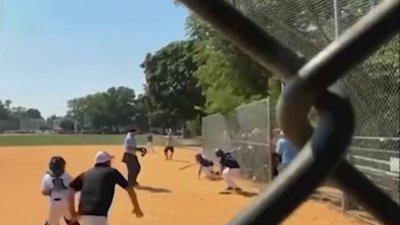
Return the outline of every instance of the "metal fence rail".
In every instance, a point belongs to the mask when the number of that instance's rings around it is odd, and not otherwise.
[[[306,63],[306,57],[301,57],[274,36],[268,33],[229,4],[221,0],[180,0],[187,6],[209,22],[226,36],[231,41],[251,56],[267,69],[284,78],[288,84],[282,96],[278,111],[278,117],[280,126],[291,140],[302,150],[296,159],[284,173],[276,179],[266,191],[260,195],[256,201],[232,220],[229,224],[233,225],[256,224],[278,224],[300,204],[329,174],[338,185],[349,193],[365,208],[385,224],[400,224],[399,205],[386,195],[365,176],[353,166],[343,159],[347,149],[351,142],[353,133],[359,131],[355,124],[354,111],[349,99],[338,85],[332,86],[348,71],[378,49],[383,43],[396,35],[398,31],[398,16],[400,12],[400,0],[387,0],[381,3],[329,45]],[[319,120],[317,128],[313,129],[309,123],[307,115],[312,105],[318,112]],[[247,1],[252,3],[252,7],[264,1]]]

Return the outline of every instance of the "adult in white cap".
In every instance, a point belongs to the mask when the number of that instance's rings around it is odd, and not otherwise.
[[[69,209],[75,220],[79,220],[84,225],[107,225],[108,212],[114,196],[114,189],[117,184],[122,188],[126,190],[130,198],[133,205],[133,212],[138,217],[142,217],[143,215],[138,202],[136,194],[132,187],[128,183],[128,182],[120,172],[111,166],[111,162],[114,156],[105,151],[98,151],[95,157],[95,166],[82,173],[71,182],[69,186],[71,190],[71,193],[69,197]],[[80,192],[80,197],[78,211],[75,210],[75,193]]]

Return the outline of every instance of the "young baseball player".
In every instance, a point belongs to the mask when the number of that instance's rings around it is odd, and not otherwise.
[[[240,168],[239,164],[235,158],[229,153],[225,153],[224,151],[220,149],[215,149],[215,154],[220,160],[221,169],[221,173],[222,177],[227,185],[226,191],[227,190],[233,190],[240,191],[241,189],[242,188],[238,187],[234,181],[234,178],[236,178],[240,176]]]
[[[149,133],[148,137],[147,135],[147,149],[151,150],[154,154],[155,152],[153,145],[153,137],[152,133]]]
[[[71,221],[72,219],[68,209],[68,200],[69,190],[68,186],[72,180],[72,178],[65,170],[66,163],[64,159],[60,156],[53,156],[50,160],[49,165],[49,169],[44,176],[42,182],[42,189],[41,191],[44,196],[48,196],[50,200],[50,205],[49,214],[45,225],[58,225],[62,216],[66,224],[71,225],[79,225],[79,223],[75,221]]]
[[[164,153],[166,158],[166,160],[168,160],[172,159],[174,153],[174,149],[173,138],[172,132],[170,129],[168,132],[167,141],[166,145],[164,149]]]
[[[199,153],[195,155],[196,162],[200,165],[198,173],[198,178],[200,178],[202,172],[204,173],[206,178],[213,180],[218,180],[220,179],[220,175],[219,173],[214,171],[213,168],[214,164],[213,161],[206,158],[201,154]]]

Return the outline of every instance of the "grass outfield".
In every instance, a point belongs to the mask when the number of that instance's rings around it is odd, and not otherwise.
[[[85,134],[70,134],[72,135],[64,134],[60,135],[54,134],[28,134],[26,135],[23,134],[19,135],[0,135],[0,146],[29,146],[52,145],[122,145],[125,135],[107,135]],[[164,144],[165,140],[163,136],[154,136],[154,144]],[[142,145],[146,143],[146,136],[138,135],[137,140],[138,144]]]

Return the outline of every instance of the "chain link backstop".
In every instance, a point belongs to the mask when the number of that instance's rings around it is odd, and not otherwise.
[[[209,157],[215,160],[214,152],[215,148],[221,148],[232,153],[238,160],[245,176],[255,181],[266,182],[271,178],[270,137],[271,125],[269,100],[264,100],[241,106],[237,108],[231,113],[227,115],[218,114],[214,114],[203,118],[202,124],[203,144],[203,152]]]
[[[400,43],[399,34],[377,52],[355,68],[341,82],[344,86],[352,102],[356,116],[356,126],[353,139],[348,156],[348,160],[367,176],[372,181],[393,199],[399,202],[399,194],[400,120],[399,115],[400,89],[399,55]],[[230,3],[263,28],[270,34],[284,43],[292,49],[304,55],[306,59],[310,59],[334,40],[342,33],[382,1],[379,0],[229,0]],[[259,162],[253,166],[249,166],[250,162],[255,158],[261,159],[265,157],[261,151],[257,150],[253,152],[247,148],[247,153],[252,152],[251,156],[241,157],[240,160],[246,164],[245,169],[250,173],[254,173],[252,169],[263,165]],[[340,202],[344,210],[351,210],[358,209],[357,203],[350,198],[347,194],[335,189],[333,192],[339,192]],[[231,142],[224,138],[222,142],[215,141],[216,145],[231,143],[235,143],[233,148],[243,148],[243,141],[247,139],[238,136],[241,132],[236,132]],[[211,119],[222,119],[222,116],[213,115],[204,120],[205,131],[209,131],[213,125]],[[257,120],[262,120],[257,117],[248,116],[246,121]],[[205,141],[206,151],[215,146],[208,146],[207,137]],[[329,191],[324,195],[339,197]],[[336,185],[326,182],[327,186],[333,187]],[[268,114],[258,115],[264,119]],[[266,139],[259,143],[267,143]]]

